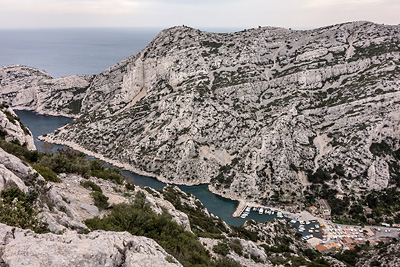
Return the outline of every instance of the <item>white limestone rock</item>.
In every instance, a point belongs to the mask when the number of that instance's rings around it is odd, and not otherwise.
[[[33,139],[32,134],[29,129],[22,125],[14,111],[10,108],[4,106],[0,108],[0,131],[3,131],[5,134],[5,141],[10,142],[15,141],[22,145],[24,145],[30,150],[36,150]]]
[[[85,235],[68,230],[60,236],[52,233],[44,234],[36,234],[29,230],[24,230],[0,224],[0,249],[1,253],[0,264],[12,267],[13,266],[144,266],[183,266],[171,256],[153,240],[145,237],[133,236],[126,232],[117,232],[95,231]]]
[[[226,34],[208,33],[186,27],[175,27],[164,30],[142,51],[111,67],[88,82],[89,77],[74,77],[80,90],[75,99],[80,105],[80,114],[87,113],[55,133],[42,138],[46,141],[69,145],[124,168],[170,183],[191,185],[211,182],[210,190],[231,199],[275,200],[277,196],[273,189],[279,188],[279,201],[293,201],[293,194],[300,196],[308,183],[303,174],[321,168],[328,171],[342,167],[344,171],[337,180],[350,181],[348,191],[366,187],[380,189],[395,184],[393,171],[384,167],[396,160],[393,155],[382,155],[380,161],[369,149],[374,144],[388,141],[392,151],[399,149],[400,79],[400,26],[382,25],[366,22],[350,22],[307,31],[296,31],[279,28],[267,27]],[[37,80],[51,80],[45,72],[13,66],[3,68],[0,90],[2,97],[17,106],[24,106],[19,101],[26,102],[23,97],[15,97],[14,88],[25,83],[31,95],[37,95],[28,88],[40,88],[47,101],[67,112],[65,97],[48,93],[60,80],[44,88]],[[318,136],[326,136],[322,150],[317,149],[313,141]],[[50,106],[40,104],[36,109],[51,113]],[[61,87],[68,91],[69,82]]]

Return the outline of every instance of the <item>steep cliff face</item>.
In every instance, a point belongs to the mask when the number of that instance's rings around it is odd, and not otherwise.
[[[143,51],[111,67],[94,78],[82,98],[80,111],[85,114],[56,133],[46,137],[47,141],[69,144],[106,158],[138,172],[150,174],[164,181],[183,184],[212,183],[212,189],[225,196],[237,199],[290,199],[296,195],[300,196],[303,188],[310,183],[306,176],[321,179],[343,191],[360,188],[380,189],[400,182],[397,154],[390,152],[399,150],[399,122],[400,26],[388,26],[365,22],[354,22],[305,31],[297,31],[268,27],[227,34],[213,34],[185,27],[176,27],[162,31]],[[310,175],[314,173],[331,173],[327,176]]]
[[[81,111],[81,105],[82,99],[94,75],[87,75],[71,76],[54,79],[45,71],[25,66],[16,65],[0,68],[0,102],[10,104],[14,109],[25,110],[32,110],[41,114],[58,115],[73,117],[77,117]]]
[[[31,133],[29,129],[24,126],[19,120],[19,119],[13,110],[9,106],[4,104],[0,104],[0,135],[5,138],[6,142],[16,142],[27,147],[30,150],[35,150],[34,140]]]

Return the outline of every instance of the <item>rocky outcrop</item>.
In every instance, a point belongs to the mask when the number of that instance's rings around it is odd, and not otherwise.
[[[356,266],[360,267],[375,266],[399,266],[400,264],[400,259],[398,256],[400,252],[400,246],[399,242],[394,244],[387,244],[382,248],[374,250],[368,252],[364,252],[360,259],[357,263]]]
[[[18,158],[6,152],[0,147],[0,191],[6,189],[10,187],[16,187],[20,188],[23,192],[28,192],[28,188],[25,184],[24,181],[32,179],[35,174],[37,175],[36,179],[40,180],[44,180],[42,176],[38,175],[36,171],[27,164],[23,162]]]
[[[2,135],[7,142],[16,142],[27,147],[27,148],[31,150],[36,150],[33,139],[32,134],[29,129],[24,126],[19,120],[19,119],[15,113],[11,108],[4,104],[0,104],[0,135]]]
[[[25,66],[16,65],[0,68],[0,103],[6,103],[10,105],[15,109],[22,110],[32,110],[40,114],[57,115],[72,117],[77,117],[81,112],[81,103],[87,89],[93,79],[93,75],[77,75],[54,79],[45,71]]]
[[[86,235],[77,233],[73,231],[67,231],[61,235],[57,235],[52,233],[46,234],[36,234],[29,230],[24,230],[0,224],[0,264],[7,266],[106,266],[183,266],[171,256],[153,240],[145,237],[133,236],[126,232],[117,232],[95,231]]]
[[[211,191],[234,199],[292,200],[300,196],[308,183],[306,175],[320,169],[324,171],[347,191],[366,188],[379,189],[399,183],[396,153],[373,153],[372,145],[386,143],[393,152],[400,148],[399,114],[400,108],[399,78],[400,54],[400,26],[380,25],[368,22],[354,22],[305,31],[296,31],[279,28],[266,27],[228,34],[208,33],[186,27],[176,27],[162,31],[144,50],[111,67],[95,77],[81,97],[80,114],[86,113],[57,132],[46,136],[46,141],[69,145],[139,173],[148,174],[166,182],[182,184],[211,183]],[[2,79],[1,92],[8,90],[7,81],[16,77],[17,69],[14,74]]]

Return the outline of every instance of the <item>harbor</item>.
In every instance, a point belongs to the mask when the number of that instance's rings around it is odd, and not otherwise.
[[[252,212],[258,213],[260,215],[267,215],[275,217],[279,219],[288,218],[294,217],[292,216],[294,215],[289,212],[282,210],[278,208],[267,205],[262,205],[255,203],[240,201],[236,209],[232,215],[232,216],[237,218],[239,217],[243,219],[247,218],[250,214]]]

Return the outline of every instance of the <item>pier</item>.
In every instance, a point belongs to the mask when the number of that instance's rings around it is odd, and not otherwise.
[[[246,209],[247,205],[246,205],[247,203],[243,201],[239,201],[239,203],[236,209],[232,215],[234,217],[240,217],[240,216],[244,211]]]
[[[288,215],[288,217],[294,217],[293,214],[290,213],[275,207],[262,205],[256,203],[243,201],[239,201],[239,203],[235,211],[232,215],[234,217],[240,217],[240,216],[248,206],[252,207],[259,207],[265,209],[263,210],[270,209],[268,210],[278,211],[284,213]]]

